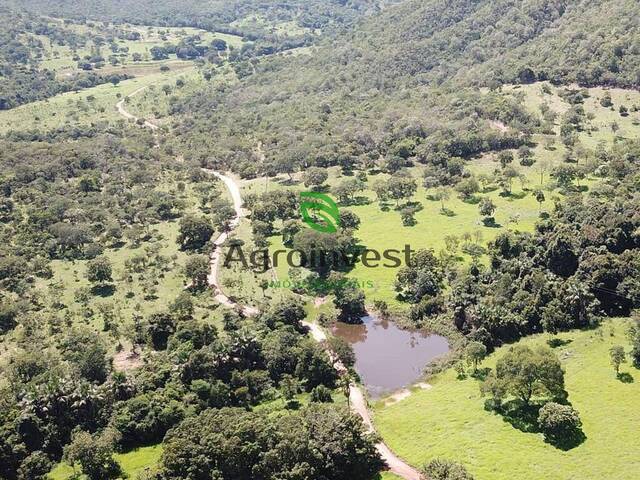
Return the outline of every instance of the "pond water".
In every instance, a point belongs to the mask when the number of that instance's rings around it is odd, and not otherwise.
[[[355,367],[370,396],[376,398],[412,384],[420,378],[424,368],[432,359],[449,351],[449,345],[446,338],[421,331],[402,330],[391,321],[365,316],[361,325],[352,325],[341,323],[336,324],[333,333],[349,342],[353,347],[356,357]]]

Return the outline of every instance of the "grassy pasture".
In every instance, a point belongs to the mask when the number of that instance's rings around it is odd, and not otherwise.
[[[113,266],[113,276],[116,287],[112,294],[92,296],[87,306],[94,311],[92,319],[96,328],[103,327],[98,306],[102,303],[114,304],[119,311],[117,323],[127,326],[135,313],[144,317],[167,308],[184,288],[185,280],[182,270],[187,254],[179,250],[175,240],[178,233],[178,222],[165,222],[154,226],[155,236],[161,247],[160,253],[169,260],[169,270],[158,277],[151,274],[133,274],[133,280],[130,284],[123,280],[125,269],[125,262],[137,255],[145,255],[145,247],[152,244],[147,242],[136,248],[126,245],[117,249],[108,249],[104,253],[110,260]],[[53,278],[49,280],[38,280],[42,291],[52,296],[55,290],[57,299],[72,310],[80,314],[82,309],[75,299],[75,292],[82,287],[91,287],[85,276],[87,261],[81,260],[73,262],[61,260],[52,261]],[[218,323],[222,312],[217,308],[209,290],[193,298],[196,306],[195,317]],[[58,291],[55,286],[63,286]],[[155,292],[151,292],[151,284]]]
[[[445,248],[445,237],[452,235],[459,237],[470,234],[479,244],[486,244],[504,230],[532,231],[541,211],[551,211],[554,199],[563,196],[555,187],[550,175],[555,166],[562,164],[566,148],[556,135],[554,145],[543,143],[544,135],[533,135],[535,162],[532,166],[520,166],[516,151],[513,165],[523,179],[514,179],[512,194],[505,197],[498,188],[490,186],[470,200],[463,200],[453,189],[444,206],[454,214],[444,215],[441,211],[441,202],[431,199],[435,190],[426,190],[422,185],[422,166],[411,167],[410,172],[418,182],[419,188],[412,201],[421,203],[423,208],[415,216],[417,223],[413,226],[403,226],[400,214],[392,203],[383,208],[377,202],[371,187],[376,180],[388,178],[386,174],[368,175],[367,190],[360,194],[368,200],[361,204],[341,207],[351,210],[359,216],[362,222],[356,234],[362,245],[381,251],[388,249],[403,249],[405,244],[411,245],[412,249],[431,248],[437,252]],[[640,102],[640,92],[615,89],[610,90],[616,110],[612,111],[598,103],[604,91],[594,87],[584,105],[585,113],[593,115],[585,130],[579,134],[580,143],[589,148],[595,148],[600,141],[611,145],[616,138],[609,125],[614,120],[620,125],[619,135],[631,137],[640,133],[640,126],[636,124],[640,114],[632,111],[628,117],[621,117],[617,111],[618,105],[624,102],[629,107]],[[359,262],[348,276],[359,281],[372,281],[375,287],[365,290],[369,301],[380,299],[397,305],[393,288],[397,270],[388,268],[366,268]],[[559,115],[555,127],[558,134],[562,113],[569,109],[569,105],[558,95],[558,90],[552,87],[552,94],[543,93],[541,84],[504,88],[506,94],[521,95],[526,109],[539,116],[539,106],[545,101]],[[301,182],[301,174],[295,174],[292,182],[284,175],[268,181],[261,179],[243,182],[244,193],[259,193],[266,190],[283,189],[307,190]],[[466,168],[475,175],[491,175],[500,167],[495,154],[486,154],[469,161]],[[489,197],[497,207],[494,226],[486,226],[482,223],[477,204],[481,197]],[[330,168],[329,172],[328,189],[342,180],[339,168]],[[276,270],[280,280],[288,278],[288,266],[280,265]],[[539,205],[532,193],[537,189],[543,189],[546,199]],[[272,251],[283,248],[280,237],[271,237]],[[588,177],[580,181],[580,186],[588,188],[596,179]],[[466,255],[458,251],[458,259],[461,264],[471,259]]]
[[[135,479],[137,475],[142,473],[149,469],[153,469],[158,463],[162,454],[162,445],[154,445],[156,446],[142,447],[126,453],[118,454],[114,456],[121,466],[123,471],[128,475],[128,478]],[[69,480],[74,478],[74,471],[72,467],[64,463],[61,463],[49,473],[48,480]],[[86,476],[80,475],[79,479],[86,479]]]
[[[434,193],[421,186],[422,167],[415,167],[410,170],[420,186],[412,200],[421,202],[424,208],[416,214],[417,225],[409,227],[403,226],[400,214],[392,205],[381,209],[371,189],[361,193],[370,203],[342,207],[355,213],[361,218],[361,225],[356,234],[362,245],[381,251],[388,249],[403,249],[407,243],[415,250],[422,248],[433,248],[436,252],[444,248],[446,235],[480,234],[482,243],[492,240],[500,232],[507,228],[528,231],[532,230],[539,213],[539,206],[531,194],[523,191],[518,182],[514,182],[514,194],[510,197],[502,197],[498,190],[487,191],[479,196],[489,196],[498,207],[495,216],[498,227],[486,227],[481,223],[476,200],[464,202],[453,192],[444,206],[454,212],[454,216],[445,216],[440,212],[441,202],[428,199],[428,195]],[[390,268],[366,268],[359,262],[348,276],[359,281],[373,281],[373,288],[365,290],[369,301],[380,300],[396,303],[393,287],[397,270]],[[278,181],[270,180],[268,189],[291,188],[302,191],[306,189],[296,177],[291,187],[282,176]],[[266,182],[262,179],[244,183],[244,193],[264,191]],[[479,159],[477,165],[472,162],[470,169],[481,171],[495,168],[491,161]],[[341,180],[339,168],[331,168],[328,185],[335,185]],[[278,278],[282,280],[288,278],[288,266],[282,262],[277,269]],[[280,236],[271,238],[271,251],[284,248]],[[369,188],[375,180],[387,178],[387,174],[369,175],[367,182]],[[519,214],[518,224],[509,223],[510,218]],[[550,196],[541,208],[550,209]],[[460,261],[465,261],[465,256],[461,253]]]
[[[274,22],[259,14],[255,14],[253,15],[249,15],[239,20],[234,21],[230,25],[236,28],[244,29],[259,28],[279,36],[296,36],[303,35],[307,33],[313,33],[313,30],[299,25],[297,21],[278,22]]]
[[[609,360],[609,350],[613,344],[627,345],[626,336],[627,320],[611,320],[595,331],[574,331],[560,334],[559,338],[569,343],[556,349],[566,371],[565,378],[570,401],[580,414],[586,439],[582,444],[568,451],[559,450],[545,442],[541,434],[521,432],[498,415],[484,409],[484,400],[480,395],[478,381],[470,377],[458,381],[455,371],[449,370],[430,380],[433,389],[415,391],[409,398],[388,406],[382,400],[374,406],[374,421],[383,438],[396,453],[414,465],[422,465],[436,457],[452,459],[465,464],[477,480],[527,480],[538,478],[559,480],[615,478],[619,480],[635,479],[640,465],[637,432],[640,427],[640,383],[640,371],[625,363],[620,370],[636,378],[634,383],[624,383],[617,379]],[[520,342],[529,345],[541,345],[551,338],[547,333],[525,339]],[[493,368],[508,346],[498,350],[483,363],[482,367]]]
[[[595,149],[600,143],[610,144],[618,138],[635,138],[640,130],[640,111],[631,111],[634,105],[640,107],[640,91],[611,88],[596,87],[587,89],[589,93],[589,98],[585,99],[583,106],[586,114],[594,116],[592,120],[588,120],[585,130],[579,133],[579,142],[587,148]],[[562,114],[569,110],[570,105],[561,98],[559,94],[565,87],[555,87],[547,83],[536,83],[531,85],[510,86],[503,89],[507,94],[522,95],[525,107],[531,112],[540,115],[540,106],[545,103],[558,114],[555,130],[557,134],[561,133],[559,127]],[[599,103],[606,91],[612,98],[613,107],[604,107]],[[621,115],[618,108],[622,105],[626,106],[629,111],[627,116]],[[550,94],[542,91],[543,85],[547,85],[551,90]],[[564,148],[558,138],[557,146],[563,154]],[[614,122],[619,128],[615,133],[611,127]],[[574,85],[568,88],[579,90],[578,86]],[[534,140],[542,137],[534,136]]]
[[[104,295],[97,294],[92,296],[86,306],[95,313],[91,316],[94,328],[99,329],[103,327],[99,304],[111,304],[115,306],[116,322],[119,326],[122,335],[135,314],[145,317],[153,313],[165,310],[185,288],[186,278],[182,272],[188,253],[181,251],[176,241],[179,230],[179,220],[161,222],[150,227],[151,241],[142,241],[138,247],[128,242],[116,248],[105,249],[104,254],[112,263],[115,290]],[[48,302],[58,301],[82,318],[83,306],[76,300],[76,293],[80,288],[92,287],[86,278],[86,260],[54,260],[51,264],[53,276],[50,280],[38,279],[38,289],[44,293]],[[154,246],[159,246],[159,254],[165,258],[167,263],[167,271],[156,274],[150,269],[144,273],[133,273],[131,282],[126,280],[125,262],[137,256],[149,256],[145,249]],[[192,296],[195,308],[194,317],[208,321],[220,326],[222,311],[213,298],[210,289]],[[188,184],[186,191],[180,198],[190,205],[186,210],[190,213],[201,214],[194,205],[194,193]],[[169,190],[173,182],[171,178],[166,178],[161,188]]]
[[[154,47],[160,47],[168,43],[175,44],[189,36],[199,36],[203,44],[208,44],[215,39],[223,39],[230,47],[239,48],[242,44],[242,37],[228,34],[207,31],[195,28],[161,27],[150,26],[144,27],[125,25],[116,25],[119,29],[138,32],[140,36],[139,40],[117,39],[116,43],[121,51],[115,53],[121,62],[115,69],[108,65],[96,71],[103,73],[116,72],[120,71],[129,73],[129,68],[135,69],[142,63],[151,63],[157,67],[168,61],[151,61],[150,49]],[[45,48],[44,58],[41,67],[57,72],[60,76],[77,71],[77,61],[73,60],[74,54],[82,58],[90,54],[95,45],[90,41],[83,47],[73,50],[68,45],[57,45],[52,43],[49,38],[43,35],[30,35],[41,41]],[[103,28],[97,25],[92,26],[71,24],[63,27],[73,32],[84,34],[103,35]],[[108,58],[112,53],[108,45],[99,46],[104,58]],[[142,55],[143,62],[133,62],[133,53]],[[170,55],[170,61],[177,59],[176,55]]]
[[[156,73],[124,81],[115,86],[110,83],[104,84],[77,92],[69,92],[44,100],[23,105],[10,110],[0,111],[0,135],[12,130],[28,130],[35,129],[43,131],[65,126],[89,126],[104,122],[111,122],[124,121],[117,111],[116,104],[121,98],[131,94],[139,88],[165,82],[174,81],[181,76],[193,71],[194,67],[163,73]]]

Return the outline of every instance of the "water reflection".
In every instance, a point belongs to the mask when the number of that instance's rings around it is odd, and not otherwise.
[[[422,331],[411,331],[399,329],[392,321],[365,316],[361,325],[351,325],[338,323],[334,329],[334,334],[346,340],[353,346],[356,357],[355,367],[369,393],[373,397],[378,397],[408,385],[419,379],[422,374],[425,365],[434,358],[445,353],[450,349],[445,337],[429,334]]]

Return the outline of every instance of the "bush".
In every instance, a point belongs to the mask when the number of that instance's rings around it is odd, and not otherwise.
[[[432,480],[473,480],[473,476],[469,473],[463,465],[449,460],[439,459],[434,459],[422,469],[427,477]]]
[[[576,436],[580,431],[582,424],[577,411],[570,406],[549,402],[540,409],[538,417],[538,423],[540,428],[543,432],[546,440],[553,444],[562,443],[570,440]]]
[[[312,390],[310,398],[310,401],[314,403],[332,403],[333,399],[331,395],[331,390],[323,385],[319,385]]]

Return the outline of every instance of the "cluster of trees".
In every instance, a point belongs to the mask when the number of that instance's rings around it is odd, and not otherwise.
[[[9,4],[36,12],[84,21],[88,19],[116,23],[130,23],[148,25],[196,27],[211,31],[243,35],[252,40],[258,39],[272,34],[272,26],[286,22],[295,22],[299,27],[311,29],[324,29],[344,26],[351,24],[362,16],[379,11],[381,6],[367,0],[352,0],[348,2],[334,2],[328,3],[321,0],[288,0],[275,4],[268,0],[213,0],[204,4],[195,0],[186,0],[177,5],[169,0],[162,0],[155,2],[145,0],[141,2],[129,1],[118,4],[111,4],[96,0],[88,0],[79,5],[71,0],[64,0],[54,5],[44,0],[31,0],[20,2],[12,0]],[[266,25],[254,19],[257,14],[268,21]]]
[[[534,349],[524,345],[514,346],[497,362],[495,372],[491,372],[480,386],[481,394],[490,396],[491,408],[500,413],[513,416],[522,416],[524,423],[528,412],[536,413],[535,424],[529,427],[541,431],[548,442],[560,448],[571,448],[585,438],[581,431],[582,424],[578,412],[567,403],[567,394],[564,388],[564,373],[559,359],[547,346]],[[505,398],[516,398],[504,404]]]
[[[246,205],[252,210],[251,219],[255,246],[262,248],[269,246],[268,236],[281,234],[284,245],[296,253],[295,262],[299,262],[297,266],[306,268],[311,272],[304,278],[300,278],[298,283],[305,287],[296,287],[299,293],[322,294],[335,293],[334,303],[339,313],[339,320],[351,323],[359,323],[365,314],[364,293],[357,287],[347,281],[342,273],[352,269],[361,249],[354,234],[360,224],[359,217],[349,210],[341,209],[338,232],[332,233],[322,233],[304,226],[299,219],[299,200],[296,192],[285,190],[276,190],[258,195],[247,196]],[[319,187],[326,181],[326,173],[310,169],[307,173],[305,182],[310,186]],[[299,274],[299,268],[290,268],[290,273]],[[270,267],[268,260],[265,269]]]
[[[175,55],[179,58],[185,60],[193,60],[197,58],[206,57],[213,63],[218,63],[221,52],[226,52],[228,47],[226,42],[221,39],[216,39],[212,41],[210,45],[201,45],[201,38],[197,35],[184,37],[178,44],[172,44],[166,43],[163,47],[155,46],[150,49],[151,58],[156,61],[168,59],[170,55]]]
[[[634,213],[638,208],[635,179],[637,175],[640,146],[637,141],[628,141],[601,153],[602,172],[608,172],[586,197],[579,194],[570,195],[556,205],[555,211],[540,220],[534,233],[504,232],[489,244],[490,266],[486,268],[476,262],[462,275],[448,262],[446,257],[423,253],[418,256],[414,265],[399,272],[397,280],[398,291],[402,298],[413,303],[411,316],[415,321],[445,312],[461,332],[489,347],[535,332],[545,331],[553,333],[577,327],[585,327],[597,323],[600,316],[624,316],[640,306],[640,265],[637,261],[639,245],[636,231],[640,225]],[[445,270],[451,290],[444,294],[438,286]],[[481,203],[481,208],[489,215],[493,209]]]
[[[196,478],[207,478],[243,480],[265,480],[273,478],[309,478],[369,480],[374,477],[383,465],[374,444],[374,438],[366,432],[361,420],[345,410],[316,405],[291,414],[274,416],[267,413],[257,413],[236,409],[209,410],[194,418],[184,422],[167,436],[161,464],[160,478],[175,480],[184,478],[185,472],[198,472]]]
[[[258,319],[246,319],[231,311],[225,313],[224,330],[220,332],[208,322],[195,319],[187,301],[180,299],[167,310],[144,317],[134,317],[130,328],[122,331],[134,347],[134,351],[152,350],[141,369],[123,373],[112,370],[105,335],[87,327],[59,331],[60,318],[53,312],[23,312],[19,320],[31,330],[22,336],[2,374],[8,381],[0,392],[0,430],[5,433],[0,440],[0,475],[9,480],[23,478],[24,469],[42,468],[44,472],[64,456],[70,463],[78,462],[85,474],[94,479],[113,478],[119,472],[110,455],[118,448],[128,448],[162,441],[167,431],[189,418],[211,408],[242,407],[248,409],[253,405],[282,396],[292,400],[299,392],[310,392],[314,402],[332,402],[330,391],[336,386],[337,374],[327,353],[308,336],[300,323],[306,313],[295,300],[286,300],[275,304]],[[324,460],[309,465],[329,478],[341,478],[347,471],[364,480],[381,467],[370,439],[362,433],[360,422],[346,412],[330,409],[309,409],[304,417],[334,439],[325,446]],[[209,416],[241,420],[241,410],[215,411],[186,423],[171,436],[163,463],[167,474],[178,475],[179,456],[172,455],[186,447],[179,437]],[[244,424],[254,429],[261,424],[271,432],[267,417],[247,413]],[[336,450],[328,446],[336,441],[343,446]],[[234,478],[230,472],[222,469],[223,478]],[[275,462],[271,468],[284,468],[285,463]],[[207,448],[223,448],[223,444],[211,443]],[[214,429],[221,427],[216,420],[209,426]],[[232,433],[225,430],[219,434],[224,438]]]
[[[1,179],[4,235],[13,234],[11,239],[2,245],[6,256],[14,255],[24,258],[25,265],[38,257],[79,259],[96,257],[106,248],[121,245],[125,239],[135,246],[151,235],[151,225],[179,217],[184,206],[176,194],[160,190],[157,186],[164,171],[174,167],[172,160],[161,151],[138,150],[151,140],[144,132],[132,132],[124,138],[108,134],[104,134],[71,142],[57,141],[45,144],[4,141],[0,161],[3,171]],[[14,275],[13,280],[18,281],[22,275]],[[36,273],[33,269],[22,274]]]
[[[0,31],[0,110],[6,110],[27,103],[48,98],[61,93],[83,89],[110,82],[115,84],[129,77],[124,74],[115,74],[103,75],[83,72],[61,79],[56,76],[54,72],[41,68],[41,63],[45,56],[46,50],[42,42],[36,35],[46,36],[52,44],[68,46],[73,49],[84,46],[89,38],[66,29],[55,23],[50,23],[38,17],[16,12],[2,11],[0,15],[1,24]]]

